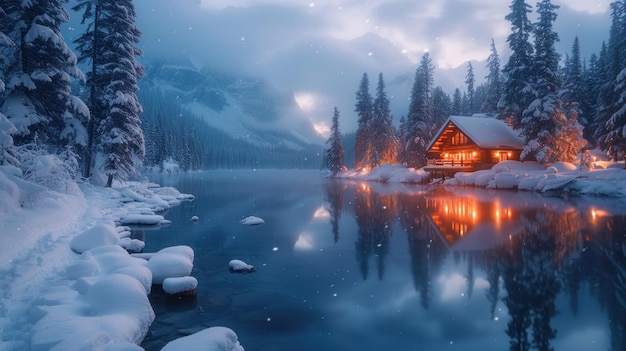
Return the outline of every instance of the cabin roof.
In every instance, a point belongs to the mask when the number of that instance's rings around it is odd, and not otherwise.
[[[453,124],[455,126],[473,142],[482,149],[496,149],[501,148],[522,150],[525,146],[523,139],[512,129],[502,121],[491,117],[474,115],[476,116],[450,116],[438,132],[429,145],[428,150],[430,150],[435,144],[449,124]]]

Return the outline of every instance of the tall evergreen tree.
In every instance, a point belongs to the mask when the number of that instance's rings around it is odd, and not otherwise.
[[[599,62],[599,55],[593,53],[590,58],[587,65],[583,70],[585,99],[589,104],[589,111],[587,115],[587,122],[588,124],[585,130],[586,131],[585,136],[591,145],[597,146],[598,144],[595,131],[599,129],[596,123],[596,115],[598,99],[602,80],[601,76],[602,72]]]
[[[533,26],[528,18],[530,11],[530,6],[523,0],[512,0],[510,7],[511,11],[505,18],[511,23],[512,29],[511,33],[507,38],[507,42],[511,50],[511,54],[507,63],[503,69],[503,83],[502,94],[499,101],[498,106],[500,113],[500,118],[506,121],[516,129],[520,127],[523,110],[527,107],[533,98],[529,80],[532,76],[533,48],[529,40],[533,30]]]
[[[359,87],[356,93],[356,102],[355,111],[358,116],[358,124],[356,134],[356,138],[354,150],[355,160],[354,165],[355,169],[360,170],[366,169],[370,163],[371,156],[370,133],[370,123],[371,123],[373,107],[372,98],[369,92],[369,79],[367,73],[364,73],[361,80]]]
[[[141,132],[139,114],[143,111],[137,97],[137,82],[144,74],[143,66],[135,59],[143,53],[137,47],[141,32],[135,24],[136,15],[134,6],[131,0],[82,0],[74,9],[84,10],[83,21],[91,21],[85,33],[76,40],[81,54],[81,59],[93,63],[89,74],[91,95],[90,104],[95,112],[91,137],[95,138],[93,144],[103,155],[103,162],[101,166],[108,177],[107,185],[110,186],[114,178],[124,180],[136,175],[136,160],[144,157],[145,151],[143,133]]]
[[[419,67],[416,70],[414,82],[411,95],[411,100],[407,117],[407,138],[403,142],[407,158],[407,166],[419,168],[425,165],[427,161],[427,147],[439,126],[435,122],[433,114],[433,104],[432,95],[434,79],[433,75],[434,69],[429,53],[425,53],[422,57]]]
[[[398,129],[396,134],[397,138],[399,144],[397,150],[397,162],[402,165],[407,165],[408,159],[404,145],[404,144],[407,139],[408,133],[407,128],[407,124],[406,120],[403,115],[400,119]]]
[[[433,91],[433,116],[435,123],[440,125],[444,123],[451,114],[451,101],[449,95],[445,93],[441,86],[436,86]]]
[[[376,96],[373,103],[373,112],[370,130],[369,142],[371,146],[371,154],[370,167],[375,167],[384,164],[394,163],[396,159],[398,141],[397,140],[393,126],[389,100],[385,91],[385,83],[381,72],[378,79]]]
[[[19,161],[12,155],[13,140],[12,136],[17,130],[13,124],[0,112],[0,165],[11,164],[17,166]],[[2,79],[4,68],[8,63],[7,57],[0,55],[0,95],[5,91],[5,84]],[[4,47],[6,48],[15,46],[12,40],[2,32],[2,28],[0,26],[0,48]],[[0,6],[0,22],[7,20],[5,11]]]
[[[543,0],[536,4],[539,19],[535,27],[535,58],[533,68],[533,80],[531,85],[535,98],[523,113],[521,133],[528,145],[522,153],[522,159],[533,159],[541,163],[561,161],[574,161],[578,152],[587,143],[582,137],[582,126],[577,122],[578,114],[575,106],[564,106],[557,94],[561,86],[561,82],[559,74],[559,56],[555,49],[555,44],[558,40],[558,34],[554,32],[552,26],[557,17],[556,11],[559,7],[552,4],[550,0]]]
[[[496,49],[494,40],[492,38],[491,43],[491,52],[487,60],[487,67],[489,71],[488,75],[486,77],[486,88],[485,97],[480,109],[480,112],[485,113],[497,113],[498,109],[498,103],[501,93],[502,83],[500,69],[500,61],[498,53]]]
[[[462,111],[462,94],[460,90],[461,89],[456,88],[453,95],[452,102],[451,115],[457,116],[461,115]]]
[[[468,61],[467,73],[465,79],[467,89],[468,109],[469,115],[471,115],[475,112],[474,103],[475,90],[474,86],[475,82],[475,76],[472,64]]]
[[[104,108],[98,98],[101,93],[103,82],[98,80],[100,77],[98,70],[101,44],[106,32],[99,26],[101,19],[101,6],[99,0],[78,0],[76,5],[71,9],[83,12],[81,24],[87,24],[85,32],[78,36],[74,41],[80,54],[78,58],[78,63],[91,63],[90,69],[86,74],[87,78],[86,83],[89,90],[89,96],[88,103],[91,114],[91,118],[87,126],[87,130],[88,140],[85,155],[83,156],[84,166],[84,176],[88,178],[91,174],[91,168],[93,160],[94,148],[94,140],[95,126],[103,120],[103,113]]]
[[[585,139],[590,140],[592,136],[592,131],[590,127],[592,112],[591,102],[588,99],[587,91],[588,87],[585,80],[583,65],[580,52],[580,46],[578,37],[575,37],[572,47],[571,55],[567,61],[565,69],[564,85],[559,93],[559,96],[565,105],[577,110],[579,123],[584,127],[584,135]]]
[[[89,116],[89,111],[81,99],[71,94],[71,79],[85,79],[76,64],[76,57],[66,43],[60,32],[60,26],[70,19],[63,6],[68,0],[36,0],[19,2],[4,0],[0,4],[6,15],[0,23],[0,30],[16,45],[4,46],[2,50],[4,75],[7,83],[0,110],[17,129],[13,139],[17,145],[36,140],[49,148],[51,152],[62,152],[67,147],[86,144],[86,132],[84,126]]]
[[[599,127],[598,138],[601,147],[611,153],[616,160],[618,155],[626,152],[626,119],[626,112],[624,108],[626,93],[626,83],[624,78],[626,63],[626,37],[626,3],[622,1],[611,2],[612,18],[612,23],[607,50],[607,63],[604,76],[605,80],[601,90],[596,122]]]
[[[344,154],[344,150],[342,142],[341,135],[339,127],[339,112],[336,106],[334,112],[332,119],[331,132],[330,136],[327,142],[328,146],[326,153],[326,167],[331,171],[333,176],[334,176],[345,168],[343,158]]]

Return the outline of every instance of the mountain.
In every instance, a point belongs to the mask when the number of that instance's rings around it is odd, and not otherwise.
[[[175,63],[154,61],[146,64],[146,75],[140,83],[145,90],[157,88],[171,96],[176,96],[181,107],[192,113],[210,126],[223,132],[234,139],[243,140],[258,146],[284,146],[294,149],[301,149],[310,145],[320,145],[325,140],[316,132],[312,123],[301,112],[292,94],[278,92],[266,79],[197,69],[189,63]]]

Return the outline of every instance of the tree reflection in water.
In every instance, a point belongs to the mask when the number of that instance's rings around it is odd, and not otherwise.
[[[406,233],[414,285],[424,309],[428,309],[434,297],[433,283],[450,254],[456,260],[466,260],[467,297],[471,298],[476,278],[474,270],[483,270],[489,285],[486,290],[486,298],[489,302],[488,316],[496,319],[496,307],[501,300],[507,308],[509,317],[505,331],[509,339],[510,350],[553,350],[552,343],[559,333],[552,323],[557,313],[556,298],[562,292],[568,296],[571,311],[575,317],[579,308],[578,297],[582,289],[589,288],[606,310],[611,334],[611,350],[626,351],[626,268],[625,217],[605,214],[601,219],[598,213],[602,213],[588,204],[574,207],[575,203],[561,199],[545,198],[533,193],[510,193],[505,197],[492,196],[484,190],[473,192],[466,189],[460,194],[448,192],[443,186],[431,189],[414,186],[414,192],[393,191],[392,187],[376,184],[329,181],[326,187],[326,199],[331,215],[331,225],[335,240],[339,240],[339,221],[342,210],[354,213],[358,228],[355,245],[356,257],[363,280],[368,279],[371,256],[375,257],[379,279],[384,279],[385,263],[394,226]],[[342,194],[351,194],[352,201],[345,202]]]

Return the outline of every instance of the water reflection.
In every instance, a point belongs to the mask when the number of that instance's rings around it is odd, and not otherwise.
[[[235,330],[247,350],[435,350],[451,348],[462,350],[626,350],[626,287],[625,200],[602,198],[556,198],[528,192],[489,191],[484,189],[431,187],[326,180],[314,172],[256,171],[219,171],[172,177],[157,182],[194,194],[197,201],[172,208],[167,216],[173,225],[157,231],[143,231],[149,253],[165,246],[187,244],[196,250],[193,274],[199,282],[196,306],[177,309],[152,298],[157,317],[143,346],[147,351],[160,350],[164,343],[186,332],[221,324]],[[234,257],[259,267],[255,275],[231,275],[225,267]],[[240,218],[254,214],[266,220],[264,226],[250,227],[239,225]],[[194,223],[188,219],[197,214],[201,220]]]
[[[602,201],[583,199],[542,198],[533,193],[510,193],[506,194],[469,189],[424,188],[416,191],[397,191],[391,186],[331,181],[326,185],[325,200],[331,214],[331,226],[335,240],[339,240],[339,221],[342,209],[353,213],[358,229],[355,245],[356,258],[362,278],[366,281],[370,276],[370,262],[375,261],[377,278],[383,281],[394,224],[406,234],[414,285],[422,308],[428,309],[433,299],[433,283],[439,275],[448,256],[465,263],[466,296],[471,300],[476,280],[475,269],[484,271],[488,285],[485,291],[491,318],[498,319],[496,308],[501,301],[508,314],[505,332],[509,339],[509,350],[552,350],[559,331],[554,321],[558,313],[556,299],[562,292],[568,298],[571,314],[578,316],[580,291],[586,287],[606,311],[610,334],[610,350],[626,350],[626,246],[623,208],[602,208]]]

